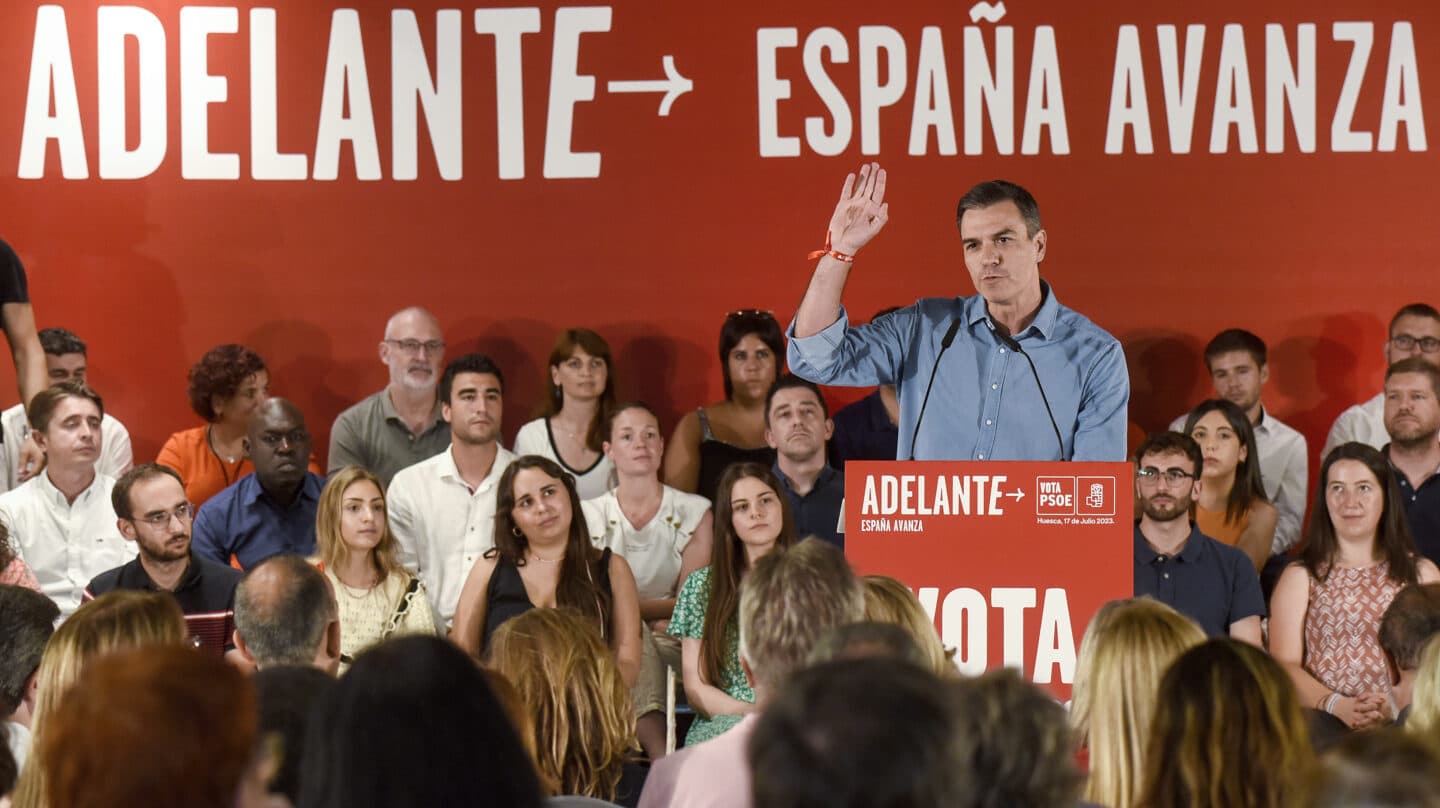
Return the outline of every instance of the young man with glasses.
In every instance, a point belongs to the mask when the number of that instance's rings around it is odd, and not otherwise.
[[[1135,504],[1140,516],[1135,525],[1134,595],[1153,597],[1191,618],[1210,636],[1226,636],[1258,646],[1262,645],[1261,619],[1266,613],[1258,575],[1244,553],[1202,534],[1189,518],[1191,506],[1200,491],[1203,459],[1199,446],[1188,436],[1174,432],[1152,433],[1136,452]]]
[[[1417,357],[1432,365],[1440,367],[1440,311],[1428,304],[1415,303],[1402,307],[1392,318],[1384,351],[1387,368],[1404,359]],[[1384,391],[1369,400],[1349,407],[1334,421],[1320,455],[1321,461],[1336,446],[1353,441],[1364,443],[1378,449],[1383,448],[1390,440],[1385,424],[1384,413]]]
[[[436,390],[446,346],[437,319],[423,308],[413,307],[396,312],[388,321],[379,348],[379,358],[389,369],[389,385],[339,414],[332,427],[328,461],[329,474],[351,464],[372,470],[387,487],[398,470],[430,458],[450,447],[450,427],[441,419]]]
[[[197,556],[191,549],[192,507],[186,498],[183,483],[178,473],[166,466],[148,462],[123,474],[115,483],[110,496],[120,533],[139,549],[136,559],[96,576],[85,589],[81,600],[89,600],[114,590],[171,593],[184,613],[190,638],[197,647],[216,655],[235,653],[231,639],[234,629],[234,597],[241,575],[236,569]]]

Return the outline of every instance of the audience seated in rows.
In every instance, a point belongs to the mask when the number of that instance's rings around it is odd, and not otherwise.
[[[954,658],[956,649],[947,649],[941,641],[932,618],[925,610],[912,590],[897,579],[886,576],[869,575],[862,578],[865,602],[865,620],[897,625],[906,631],[923,657],[922,666],[939,676],[955,676],[958,671]]]
[[[1262,482],[1256,442],[1250,421],[1239,407],[1224,399],[1212,399],[1199,404],[1187,418],[1183,432],[1193,438],[1200,447],[1204,461],[1197,495],[1192,506],[1192,516],[1200,532],[1224,544],[1238,548],[1249,558],[1258,573],[1263,569],[1269,557],[1279,511],[1267,499]]]
[[[341,630],[335,593],[323,574],[301,556],[279,555],[266,560],[249,571],[237,587],[235,598],[235,627],[234,644],[246,660],[258,670],[287,665],[313,666],[331,675],[338,671],[341,652]]]
[[[487,658],[490,665],[515,686],[530,717],[541,780],[553,786],[553,794],[595,797],[633,808],[639,801],[647,770],[638,763],[640,748],[635,733],[635,719],[626,685],[592,618],[568,608],[532,609],[505,622],[494,633]]]
[[[1257,571],[1241,551],[1208,537],[1188,519],[1191,506],[1202,487],[1203,458],[1198,444],[1186,434],[1167,432],[1150,435],[1136,451],[1135,510],[1139,515],[1134,534],[1134,594],[1151,596],[1195,620],[1209,636],[1229,636],[1258,646],[1262,645],[1261,620],[1266,612]]]
[[[1387,369],[1384,393],[1384,419],[1391,440],[1382,450],[1388,460],[1404,506],[1407,521],[1418,552],[1433,562],[1440,563],[1440,368],[1425,359],[1414,357],[1397,362]]]
[[[287,399],[269,398],[257,408],[250,422],[246,446],[255,470],[211,497],[196,513],[194,528],[196,550],[200,555],[222,563],[230,563],[247,570],[275,555],[290,553],[309,556],[315,553],[315,516],[325,478],[307,468],[312,441],[302,412]]]
[[[115,483],[110,496],[121,534],[136,545],[139,554],[131,561],[94,577],[85,588],[81,600],[90,600],[111,591],[126,590],[170,593],[184,613],[190,639],[216,657],[233,651],[235,590],[242,574],[233,568],[202,557],[193,551],[191,535],[192,514],[184,492],[183,482],[174,469],[148,462],[125,472]]]
[[[765,398],[781,372],[785,348],[782,330],[773,313],[750,309],[728,313],[720,332],[719,351],[725,399],[699,408],[681,417],[668,444],[663,467],[664,482],[680,490],[697,494],[718,503],[717,492],[722,475],[731,464],[747,462],[770,466],[775,462],[775,453],[765,440]]]
[[[897,391],[895,385],[881,385],[865,397],[843,407],[833,415],[834,433],[829,452],[830,465],[843,472],[847,460],[874,461],[897,460],[899,408]],[[876,313],[871,319],[871,323],[888,314],[898,311],[901,307],[888,307]]]
[[[1204,358],[1216,398],[1226,400],[1240,408],[1253,429],[1255,454],[1251,458],[1258,457],[1258,472],[1268,502],[1274,505],[1277,515],[1272,544],[1266,551],[1267,555],[1279,555],[1293,548],[1299,541],[1308,495],[1308,451],[1305,437],[1267,411],[1262,401],[1262,389],[1269,380],[1268,349],[1264,341],[1249,331],[1233,328],[1218,333],[1205,347]],[[1188,414],[1177,417],[1170,425],[1170,430],[1191,434],[1185,426]]]
[[[387,387],[341,412],[332,423],[327,464],[330,475],[351,464],[371,470],[387,488],[397,471],[441,453],[450,445],[451,431],[443,419],[436,389],[444,357],[445,343],[438,320],[424,308],[409,307],[389,317],[378,350],[380,361],[387,367],[389,378]]]
[[[387,490],[389,524],[396,540],[402,565],[424,583],[439,615],[441,632],[450,628],[469,572],[482,555],[494,545],[496,486],[514,456],[499,444],[503,411],[503,378],[500,370],[488,356],[468,353],[447,364],[437,388],[443,420],[450,426],[450,448],[398,472]]]
[[[788,500],[768,466],[752,463],[738,463],[728,467],[719,482],[716,501],[715,536],[710,564],[691,574],[682,584],[668,631],[681,640],[683,681],[688,703],[698,713],[686,734],[686,746],[710,740],[738,724],[743,716],[755,710],[755,694],[744,673],[739,656],[738,612],[741,580],[762,557],[776,549],[791,546],[796,540]]]
[[[205,425],[175,432],[164,442],[156,462],[176,470],[186,482],[186,494],[192,505],[199,507],[214,495],[254,470],[246,451],[246,441],[252,416],[268,396],[269,374],[263,359],[252,350],[237,344],[224,344],[211,349],[190,369],[188,376],[188,394],[192,410],[205,421]]]
[[[1421,302],[1403,306],[1390,321],[1384,353],[1386,367],[1408,358],[1415,357],[1434,365],[1440,366],[1440,312],[1430,305]],[[1358,442],[1380,450],[1390,439],[1384,417],[1384,390],[1364,403],[1349,407],[1338,416],[1329,431],[1320,455],[1323,460],[1333,449],[1347,442]]]
[[[18,586],[0,585],[0,724],[4,724],[8,749],[18,770],[24,766],[29,749],[38,692],[38,671],[46,645],[54,630],[54,624],[59,616],[58,607],[48,598],[33,589]]]
[[[1270,652],[1290,675],[1303,703],[1334,715],[1353,728],[1373,727],[1391,720],[1389,668],[1376,636],[1381,619],[1396,594],[1406,585],[1440,581],[1440,571],[1429,559],[1417,559],[1395,484],[1381,452],[1361,443],[1346,443],[1333,450],[1322,464],[1302,560],[1287,568],[1276,585],[1269,628]]]
[[[1086,801],[1109,808],[1133,808],[1138,805],[1140,786],[1145,767],[1147,733],[1157,711],[1170,708],[1158,701],[1159,684],[1166,670],[1185,651],[1206,641],[1205,635],[1195,623],[1172,608],[1147,596],[1106,603],[1092,618],[1081,641],[1073,685],[1069,718],[1079,745],[1088,760],[1088,775],[1083,793]]]
[[[436,619],[423,584],[399,564],[397,546],[388,525],[385,497],[378,477],[362,467],[348,466],[333,473],[320,496],[316,521],[318,555],[324,573],[336,595],[341,631],[341,673],[361,650],[395,634],[437,634]]]
[[[303,755],[306,733],[314,706],[335,683],[335,679],[319,669],[309,666],[282,666],[256,671],[253,678],[258,711],[258,725],[261,736],[274,735],[279,740],[280,752],[275,773],[269,782],[269,791],[283,795],[293,804],[298,802],[301,783],[306,771]]]
[[[559,334],[550,354],[545,382],[546,394],[540,408],[540,416],[522,426],[516,436],[513,452],[517,455],[538,455],[554,461],[575,478],[577,490],[582,501],[600,496],[609,486],[613,465],[602,449],[603,436],[616,402],[616,384],[610,348],[599,334],[585,328],[571,328]]]
[[[0,495],[0,517],[15,547],[38,581],[41,591],[58,604],[63,616],[69,616],[80,604],[85,585],[95,576],[135,558],[136,548],[121,535],[110,497],[115,479],[97,472],[94,465],[102,450],[102,397],[81,382],[70,381],[42,390],[31,403],[29,414],[35,438],[48,459],[44,470],[17,488]]]
[[[826,445],[834,431],[823,395],[815,384],[786,373],[771,388],[766,400],[765,418],[767,443],[776,451],[776,460],[772,470],[789,498],[797,536],[817,537],[843,549],[843,535],[840,531],[841,511],[845,495],[844,474],[830,467],[826,460]]]
[[[1432,638],[1440,636],[1440,583],[1408,585],[1398,592],[1384,613],[1378,626],[1377,640],[1385,657],[1390,674],[1392,700],[1397,711],[1396,723],[1404,724],[1415,694],[1421,652]],[[1440,681],[1436,681],[1433,686],[1440,687]]]
[[[658,418],[647,404],[631,401],[611,409],[603,448],[616,473],[616,485],[598,497],[582,502],[585,521],[595,543],[625,558],[635,578],[641,618],[643,622],[640,675],[634,695],[639,722],[636,731],[647,756],[654,760],[664,755],[666,745],[664,716],[666,668],[682,672],[680,641],[667,633],[679,587],[688,576],[709,562],[713,544],[713,518],[709,500],[662,484],[658,476],[664,446]]]
[[[814,537],[789,548],[778,549],[758,559],[741,582],[738,615],[740,660],[755,695],[756,711],[750,712],[734,728],[714,739],[682,750],[656,763],[641,803],[645,808],[739,808],[750,805],[751,786],[745,753],[764,710],[794,674],[803,669],[820,638],[829,630],[864,618],[864,593],[840,551]]]
[[[49,385],[72,381],[86,383],[88,368],[88,353],[86,344],[68,329],[51,327],[39,330],[38,337],[44,352]],[[19,403],[0,413],[0,492],[14,489],[36,472],[35,468],[21,469],[20,449],[31,431],[24,404]],[[98,473],[117,478],[130,468],[133,462],[132,447],[128,429],[109,413],[104,413],[101,420],[101,452],[94,462]]]

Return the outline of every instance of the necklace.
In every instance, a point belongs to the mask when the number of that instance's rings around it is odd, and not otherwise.
[[[345,595],[353,600],[363,600],[371,596],[376,591],[377,587],[375,584],[367,588],[359,588],[353,587],[341,581],[341,590]],[[354,594],[358,588],[361,594]],[[337,576],[336,580],[339,580]]]
[[[530,553],[534,559],[543,563],[552,564],[559,563],[565,559],[563,555],[558,558],[552,559],[548,559],[541,556],[532,549]]]

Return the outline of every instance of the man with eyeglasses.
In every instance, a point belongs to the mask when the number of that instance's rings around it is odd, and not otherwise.
[[[205,502],[196,515],[193,536],[197,554],[247,571],[271,556],[282,554],[313,555],[316,549],[315,518],[325,479],[306,468],[311,449],[311,437],[302,414],[294,404],[282,398],[271,398],[262,404],[250,421],[246,442],[248,455],[255,470]]]
[[[12,544],[36,577],[43,593],[58,605],[64,618],[79,607],[86,582],[96,575],[135,557],[136,549],[120,534],[110,496],[116,479],[96,471],[95,463],[103,448],[103,403],[100,396],[82,382],[68,381],[43,390],[32,399],[29,414],[33,437],[49,459],[43,471],[0,497],[0,521],[8,528]]]
[[[1155,597],[1195,621],[1211,637],[1227,636],[1262,647],[1261,619],[1266,611],[1258,574],[1243,552],[1204,535],[1189,519],[1191,505],[1200,492],[1203,456],[1195,440],[1176,431],[1150,434],[1136,453],[1135,505],[1140,514],[1134,532],[1134,595]]]
[[[110,496],[120,533],[139,548],[136,559],[96,576],[83,591],[82,602],[112,591],[170,592],[184,613],[189,635],[195,646],[218,656],[235,652],[232,644],[235,589],[242,575],[231,567],[196,556],[191,547],[192,510],[179,474],[169,467],[149,462],[125,472],[116,482]]]
[[[1384,391],[1384,420],[1390,441],[1382,450],[1389,462],[1406,510],[1406,516],[1418,553],[1440,564],[1440,369],[1418,357],[1410,357],[1391,365],[1387,370]]]
[[[1417,357],[1432,365],[1440,367],[1440,311],[1427,303],[1415,303],[1402,307],[1392,318],[1384,351],[1387,368],[1404,359]],[[1390,439],[1385,425],[1384,402],[1385,395],[1383,391],[1370,400],[1350,407],[1338,416],[1330,430],[1320,456],[1322,461],[1333,448],[1347,442],[1361,442],[1380,450]]]
[[[387,322],[378,357],[389,369],[389,385],[339,414],[332,427],[328,461],[329,474],[351,464],[372,470],[387,487],[397,471],[438,454],[450,446],[451,431],[441,418],[436,389],[446,347],[437,319],[423,308],[413,307],[396,312]]]

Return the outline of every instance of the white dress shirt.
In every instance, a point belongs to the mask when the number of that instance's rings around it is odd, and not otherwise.
[[[0,493],[14,489],[18,486],[19,450],[27,433],[28,422],[22,405],[17,404],[0,414]],[[116,479],[133,466],[133,454],[131,441],[128,431],[122,423],[107,413],[101,419],[101,451],[96,463],[97,472]]]
[[[1361,442],[1379,450],[1391,441],[1384,423],[1384,391],[1364,403],[1349,407],[1337,417],[1329,432],[1320,456],[1322,462],[1332,449],[1347,442]]]
[[[1265,411],[1262,406],[1261,423],[1254,428],[1260,471],[1267,498],[1277,508],[1277,523],[1271,549],[1272,555],[1287,551],[1298,543],[1308,499],[1307,442],[1303,435]],[[1170,424],[1173,431],[1182,431],[1187,417],[1183,415]]]
[[[387,496],[389,526],[397,542],[401,563],[424,583],[442,620],[442,632],[452,622],[463,586],[472,566],[492,545],[498,480],[515,455],[497,445],[497,454],[488,475],[473,492],[461,476],[453,458],[453,448],[399,471],[392,480]]]
[[[129,562],[137,555],[137,546],[121,536],[110,500],[115,479],[98,473],[91,485],[77,496],[72,505],[52,483],[48,473],[41,473],[13,490],[0,495],[0,519],[8,529],[13,546],[35,575],[43,593],[59,606],[62,617],[68,617],[80,605],[82,593],[90,580],[101,573]]]

